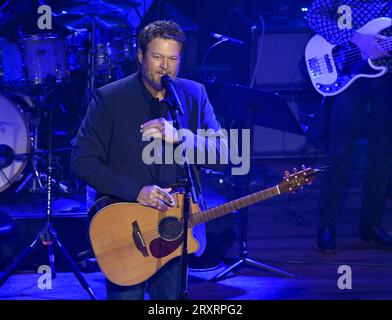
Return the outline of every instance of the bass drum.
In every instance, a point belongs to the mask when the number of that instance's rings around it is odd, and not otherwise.
[[[11,147],[15,154],[22,154],[30,152],[30,136],[28,123],[26,115],[23,111],[21,105],[19,104],[10,97],[0,94],[0,143]],[[20,176],[26,166],[27,160],[15,160],[8,167],[0,168],[0,192],[4,191],[14,183]],[[5,156],[0,154],[0,157]]]

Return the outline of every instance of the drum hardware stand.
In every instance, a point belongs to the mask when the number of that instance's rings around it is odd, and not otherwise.
[[[30,137],[30,142],[33,156],[30,157],[30,161],[31,167],[33,172],[28,174],[28,175],[16,190],[15,192],[18,193],[25,187],[28,182],[32,179],[32,185],[31,192],[35,194],[40,190],[41,192],[45,192],[45,188],[41,180],[41,175],[39,171],[38,172],[37,162],[35,158],[35,154],[38,148],[38,129],[40,120],[38,115],[36,115],[33,120],[34,133]],[[38,191],[37,184],[40,188]]]
[[[97,300],[93,292],[79,270],[75,262],[74,262],[69,254],[59,241],[57,237],[57,234],[51,222],[52,210],[52,165],[52,143],[53,121],[53,107],[50,107],[49,112],[49,138],[48,161],[47,190],[47,208],[46,213],[47,217],[47,221],[45,225],[38,234],[36,238],[15,260],[0,279],[0,286],[2,286],[16,269],[20,265],[27,259],[40,241],[43,245],[48,246],[49,261],[52,279],[56,279],[56,274],[54,266],[54,254],[53,247],[55,243],[71,267],[74,274],[82,286],[87,292],[92,300]]]
[[[93,95],[95,84],[95,71],[96,49],[96,19],[95,21],[96,16],[93,16],[92,28],[90,34],[90,41],[91,47],[89,48],[88,55],[88,62],[87,93],[87,102],[88,104],[93,96]]]
[[[45,179],[47,179],[47,174],[40,172],[38,165],[39,160],[44,161],[47,167],[45,156],[46,158],[49,151],[38,148],[38,142],[39,132],[43,111],[48,108],[43,107],[45,104],[45,97],[56,91],[60,83],[56,78],[51,85],[44,89],[32,93],[30,103],[31,117],[30,115],[28,121],[31,131],[29,139],[30,147],[30,151],[25,154],[16,155],[16,160],[27,160],[30,164],[30,172],[24,179],[15,191],[15,193],[20,193],[28,184],[31,180],[31,187],[28,191],[34,194],[42,194],[46,193]],[[53,180],[60,189],[66,193],[69,192],[69,188],[61,183],[57,183],[53,178]],[[63,149],[70,150],[66,148],[52,150],[52,153],[64,151]]]
[[[15,191],[15,193],[19,193],[25,188],[28,183],[32,180],[31,189],[28,190],[34,194],[42,193],[46,193],[46,187],[42,181],[42,177],[47,175],[40,172],[38,168],[38,160],[44,160],[44,157],[47,152],[43,150],[38,149],[38,142],[39,128],[41,121],[41,113],[42,108],[35,106],[33,110],[36,110],[31,114],[33,114],[29,120],[29,122],[32,128],[32,133],[29,138],[30,140],[30,147],[31,151],[27,154],[23,156],[28,159],[30,163],[31,167],[31,171]],[[43,104],[42,98],[40,95],[40,104]]]

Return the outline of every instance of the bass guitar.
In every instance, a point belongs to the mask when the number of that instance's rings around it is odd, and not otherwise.
[[[371,78],[381,77],[389,70],[385,65],[385,59],[371,60],[365,57],[357,46],[353,44],[346,46],[334,45],[330,43],[320,35],[315,35],[308,41],[305,51],[305,59],[309,76],[314,87],[322,96],[331,96],[339,94],[349,87],[355,80],[362,77]],[[365,34],[379,34],[384,30],[391,27],[392,19],[383,17],[372,20],[356,31]],[[379,40],[380,46],[387,51],[392,52],[392,37],[386,37]]]

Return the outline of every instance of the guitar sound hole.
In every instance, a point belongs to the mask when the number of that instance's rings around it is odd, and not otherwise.
[[[180,221],[175,217],[168,217],[161,220],[158,228],[160,236],[164,239],[170,241],[178,239],[181,236],[182,232],[182,227]]]

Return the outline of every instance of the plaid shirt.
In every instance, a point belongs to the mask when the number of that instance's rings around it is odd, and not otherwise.
[[[357,30],[373,19],[381,17],[392,17],[392,10],[391,6],[392,0],[314,0],[314,1],[308,13],[308,19],[309,25],[314,31],[322,36],[332,44],[336,44],[345,46],[349,44],[355,30]],[[343,5],[347,5],[351,8],[352,20],[352,29],[340,29],[338,25],[338,21],[342,14],[338,12],[338,8]],[[376,64],[386,65],[391,72],[392,70],[392,59],[379,59]],[[380,33],[387,36],[392,36],[392,27]]]

